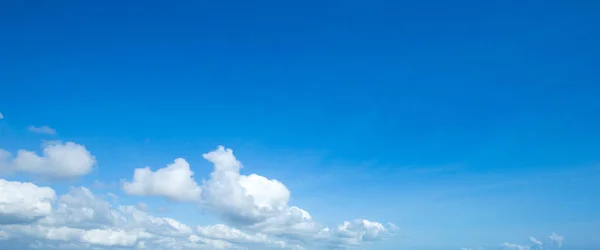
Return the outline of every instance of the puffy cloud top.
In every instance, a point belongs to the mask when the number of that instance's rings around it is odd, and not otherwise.
[[[40,187],[31,183],[13,182],[0,179],[0,224],[27,223],[41,218],[50,215],[52,211],[52,203],[55,199],[56,194],[53,189],[46,187]]]
[[[193,178],[193,174],[187,161],[179,157],[171,164],[154,172],[148,167],[144,168],[135,169],[134,173],[133,182],[124,182],[123,189],[127,194],[143,196],[163,196],[172,200],[183,201],[196,201],[200,198],[201,189]]]
[[[11,154],[4,150],[0,150],[0,166],[3,170],[1,172],[6,174],[15,171],[27,173],[51,179],[69,179],[85,175],[91,172],[96,162],[95,157],[82,145],[71,142],[62,143],[60,142],[50,142],[45,144],[41,157],[34,152],[25,150],[19,150],[15,158],[11,159]]]

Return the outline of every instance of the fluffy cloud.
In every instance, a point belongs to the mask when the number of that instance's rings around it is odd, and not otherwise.
[[[140,210],[133,206],[122,206],[118,209],[128,218],[129,227],[136,228],[142,228],[146,231],[155,235],[166,236],[186,236],[190,235],[193,231],[191,227],[173,219],[164,217],[158,217],[152,216],[145,212]]]
[[[49,134],[51,135],[56,134],[56,130],[48,126],[45,125],[40,127],[33,126],[29,126],[28,129],[31,132],[41,134]]]
[[[235,157],[231,149],[226,149],[221,146],[214,151],[203,155],[204,158],[214,164],[214,170],[211,174],[211,178],[203,185],[203,189],[202,198],[208,208],[217,213],[230,222],[241,225],[248,225],[258,223],[286,211],[290,195],[289,190],[280,182],[276,180],[271,180],[261,176],[254,174],[246,176],[240,174],[241,164]],[[228,199],[223,199],[223,197],[228,197]]]
[[[142,196],[163,196],[172,200],[181,201],[195,201],[200,197],[201,189],[193,178],[194,173],[190,169],[189,164],[183,158],[178,158],[171,164],[154,172],[148,167],[144,168],[135,169],[133,180],[132,182],[125,182],[122,189],[128,194]]]
[[[0,178],[1,187],[0,206],[3,218],[23,218],[22,215],[40,215],[46,217],[33,216],[28,220],[19,220],[20,224],[8,224],[0,225],[0,241],[6,241],[11,242],[7,246],[18,247],[14,249],[52,248],[65,249],[128,249],[140,248],[151,249],[237,249],[234,238],[230,238],[233,242],[217,239],[219,235],[218,227],[207,227],[206,234],[215,237],[211,238],[196,235],[191,227],[171,218],[152,216],[138,209],[134,206],[125,206],[115,207],[110,203],[95,195],[89,189],[82,187],[74,187],[66,194],[60,196],[53,209],[50,203],[55,198],[54,190],[46,187],[38,187],[30,183],[10,182]],[[12,194],[21,192],[23,197],[4,196],[4,194]],[[44,208],[35,210],[37,205]],[[250,238],[255,241],[260,238]],[[35,204],[36,196],[39,201]],[[20,206],[23,210],[16,209]],[[0,242],[0,247],[5,245]]]
[[[231,223],[247,229],[301,243],[311,242],[315,244],[340,247],[355,246],[368,242],[380,240],[394,233],[391,229],[396,226],[391,225],[387,228],[379,223],[366,220],[357,220],[345,223],[337,228],[332,230],[317,223],[307,211],[295,206],[289,206],[290,192],[285,185],[277,180],[264,177],[256,174],[247,175],[240,175],[242,165],[235,157],[232,150],[220,146],[216,150],[203,155],[205,159],[213,163],[214,169],[209,180],[204,184],[202,196],[204,204]],[[229,197],[223,200],[222,197]]]
[[[84,187],[72,187],[69,193],[60,196],[57,201],[52,215],[47,217],[40,221],[42,224],[51,225],[66,225],[73,227],[88,229],[93,228],[99,228],[107,226],[113,226],[121,224],[125,222],[126,218],[114,210],[111,204],[104,200],[96,196],[88,189]]]
[[[153,173],[149,168],[135,169],[133,183],[126,182],[123,187],[124,191],[128,194],[161,196],[176,200],[194,201],[199,194],[199,204],[204,208],[212,212],[227,222],[239,228],[232,228],[223,224],[209,227],[199,227],[199,235],[214,240],[220,240],[232,243],[259,244],[274,246],[282,246],[286,242],[270,239],[274,237],[286,240],[294,244],[311,244],[340,247],[347,246],[357,246],[363,243],[379,240],[393,234],[392,226],[387,228],[379,223],[366,220],[357,220],[345,223],[339,227],[332,230],[314,221],[308,212],[295,206],[289,206],[290,192],[284,184],[277,180],[264,177],[257,174],[243,175],[239,172],[243,167],[240,161],[236,159],[231,149],[220,146],[216,150],[203,154],[204,158],[213,164],[214,168],[209,179],[205,181],[201,187],[197,187],[188,163],[182,159],[177,159],[174,163]]]
[[[52,203],[54,200],[56,195],[53,189],[46,187],[40,187],[31,183],[13,182],[0,179],[0,224],[28,223],[50,215],[52,211]]]
[[[68,179],[85,175],[91,172],[96,162],[95,157],[82,145],[71,142],[62,143],[60,142],[50,142],[45,144],[42,157],[38,155],[33,151],[19,150],[15,158],[11,159],[12,155],[6,151],[0,149],[0,166],[3,170],[0,172],[5,174],[16,171],[27,173],[47,178],[58,179]]]
[[[0,196],[0,210],[5,218],[20,218],[20,224],[10,224],[0,225],[0,247],[5,245],[1,242],[10,242],[9,246],[25,249],[37,248],[84,249],[281,249],[359,248],[367,243],[383,239],[393,234],[395,226],[364,220],[349,221],[331,229],[316,222],[308,212],[298,207],[289,205],[290,192],[282,182],[255,174],[245,175],[240,174],[241,164],[234,156],[232,150],[220,147],[202,156],[214,164],[214,169],[209,178],[200,187],[194,180],[189,164],[184,159],[177,159],[174,163],[153,172],[148,168],[136,169],[132,181],[123,183],[123,191],[133,195],[160,196],[179,201],[195,201],[203,209],[213,213],[227,223],[208,226],[196,226],[195,228],[171,218],[154,216],[148,213],[147,205],[118,205],[116,196],[109,202],[104,199],[110,196],[97,196],[85,187],[71,187],[68,192],[56,198],[54,190],[36,186],[30,183],[11,182],[3,180],[0,193],[10,193],[14,196]],[[46,152],[42,158],[55,158],[56,154]],[[21,210],[18,206],[26,207],[33,211]],[[15,160],[8,163],[12,168]]]
[[[358,246],[366,242],[370,242],[379,240],[391,235],[395,232],[391,229],[396,228],[392,223],[388,229],[380,223],[366,220],[355,220],[351,222],[347,221],[333,229],[325,228],[319,232],[317,240],[322,241],[328,246],[338,248],[350,246]]]

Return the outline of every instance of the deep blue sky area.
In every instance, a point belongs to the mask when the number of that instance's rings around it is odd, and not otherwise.
[[[291,203],[308,209],[314,217],[333,224],[345,217],[368,217],[397,224],[406,235],[378,245],[382,250],[394,245],[448,249],[471,246],[498,246],[506,241],[527,243],[530,235],[542,238],[554,231],[565,236],[565,248],[600,248],[600,204],[596,195],[600,192],[600,1],[122,1],[64,1],[1,1],[0,6],[0,111],[4,118],[0,123],[0,147],[12,151],[22,148],[39,149],[40,140],[73,141],[84,144],[97,157],[99,169],[76,185],[91,185],[92,181],[114,182],[131,177],[133,169],[147,165],[158,168],[181,156],[189,160],[200,179],[211,171],[200,155],[222,144],[233,149],[248,173],[257,172],[284,182],[292,192]],[[44,139],[24,129],[31,125],[49,125],[59,133]],[[184,217],[192,208],[171,209],[173,218]],[[197,223],[213,220],[200,218]]]

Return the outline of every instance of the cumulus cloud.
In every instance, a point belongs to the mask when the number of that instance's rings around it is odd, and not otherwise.
[[[264,177],[256,174],[244,175],[240,174],[242,164],[235,157],[232,150],[220,146],[215,150],[202,156],[213,164],[214,169],[209,180],[204,183],[203,188],[202,199],[207,207],[231,223],[250,230],[286,239],[299,243],[304,242],[311,242],[318,245],[345,247],[380,240],[394,233],[395,226],[391,225],[386,227],[379,223],[366,220],[358,220],[347,222],[336,228],[330,229],[314,221],[310,213],[296,206],[289,206],[290,192],[284,184],[277,180]],[[223,200],[222,197],[229,197]]]
[[[135,169],[132,182],[125,182],[122,189],[128,194],[142,196],[163,196],[172,200],[181,201],[196,201],[200,198],[201,189],[193,178],[193,174],[187,161],[179,157],[171,164],[154,172],[148,167],[144,168]]]
[[[56,134],[56,130],[48,126],[45,125],[40,127],[33,126],[29,126],[28,129],[31,132],[41,134],[47,134],[51,135]]]
[[[0,179],[0,224],[10,224],[29,223],[44,217],[50,215],[52,211],[52,203],[54,200],[56,195],[53,189],[46,187],[40,187],[32,183],[14,182]]]
[[[219,147],[213,151],[203,155],[205,159],[213,163],[214,167],[209,179],[204,181],[201,186],[196,183],[189,165],[184,159],[178,159],[164,168],[152,171],[148,168],[136,169],[132,182],[124,182],[122,188],[127,194],[145,196],[162,196],[175,201],[197,202],[201,208],[218,216],[224,223],[213,225],[191,226],[171,218],[151,215],[143,202],[133,205],[119,205],[117,198],[110,202],[105,200],[108,196],[98,196],[85,187],[71,187],[67,193],[55,198],[54,190],[47,188],[45,192],[35,191],[39,197],[28,196],[29,201],[23,205],[33,210],[38,206],[45,208],[22,214],[35,214],[31,218],[20,219],[21,223],[0,225],[0,240],[10,241],[13,246],[25,245],[22,249],[34,248],[85,249],[211,249],[300,249],[363,248],[365,244],[386,238],[393,234],[397,227],[392,224],[387,225],[364,219],[348,221],[331,228],[317,223],[307,211],[289,204],[290,192],[282,182],[255,174],[241,175],[242,164],[234,157],[232,150]],[[0,211],[18,219],[20,199],[0,197],[0,206],[14,207]],[[19,183],[3,181],[10,184],[3,193],[16,189]],[[49,158],[50,152],[39,158]],[[24,187],[19,192],[30,192]],[[8,163],[14,165],[14,160]]]
[[[393,231],[380,223],[367,220],[355,220],[351,222],[347,221],[337,227],[332,229],[328,228],[324,228],[319,232],[317,240],[323,240],[328,247],[341,248],[351,246],[358,246],[366,242],[370,242],[383,239],[393,234]]]
[[[44,144],[43,153],[41,156],[34,152],[25,150],[18,150],[16,157],[12,158],[12,154],[7,151],[0,149],[0,173],[5,174],[13,172],[22,172],[53,179],[69,179],[85,175],[91,172],[96,162],[95,157],[82,145],[71,142],[61,143],[63,142],[49,142]]]
[[[40,221],[42,224],[51,225],[67,225],[71,227],[90,229],[108,226],[113,226],[121,224],[127,219],[124,216],[114,211],[111,204],[103,199],[95,196],[90,190],[84,187],[71,187],[69,193],[60,196],[57,201],[52,215],[45,218]]]
[[[214,170],[211,174],[211,178],[203,184],[203,189],[202,198],[208,208],[217,213],[227,220],[235,224],[246,225],[254,224],[280,214],[286,211],[290,195],[289,191],[281,182],[254,174],[246,176],[240,174],[241,164],[235,157],[232,150],[219,146],[216,150],[202,155],[203,157],[214,165]],[[228,199],[223,199],[223,197],[228,197]]]
[[[215,238],[210,238],[199,235],[189,226],[171,218],[153,216],[132,206],[122,206],[116,207],[95,195],[89,189],[82,187],[74,187],[66,194],[60,196],[53,209],[50,203],[54,196],[54,190],[44,187],[38,187],[29,183],[10,182],[0,178],[1,187],[0,192],[4,194],[14,193],[18,191],[29,194],[30,190],[35,190],[40,204],[34,204],[35,195],[19,199],[0,195],[0,205],[3,218],[10,216],[23,219],[22,214],[37,214],[46,217],[33,220],[20,220],[18,224],[0,224],[0,241],[10,241],[9,246],[17,246],[21,249],[41,248],[76,249],[130,249],[138,248],[151,249],[228,249],[242,248],[236,244],[235,238],[228,237],[232,242],[219,239],[219,227],[206,227],[205,233]],[[15,207],[21,206],[24,211],[18,211]],[[21,205],[20,201],[27,201]]]

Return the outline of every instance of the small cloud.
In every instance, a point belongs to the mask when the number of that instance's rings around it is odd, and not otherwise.
[[[530,241],[534,244],[540,246],[542,245],[542,242],[539,240],[533,237],[530,237]]]
[[[559,235],[555,233],[552,233],[548,238],[549,240],[557,245],[559,246],[557,247],[562,247],[563,241],[564,241],[564,237]]]
[[[40,134],[49,134],[51,135],[56,134],[56,130],[48,126],[44,126],[46,125],[39,127],[33,126],[29,126],[28,129],[31,133],[32,132]]]
[[[3,114],[1,112],[0,115],[0,120],[4,118]]]
[[[501,245],[504,249],[521,250],[529,250],[531,249],[530,246],[514,244],[506,242]]]

